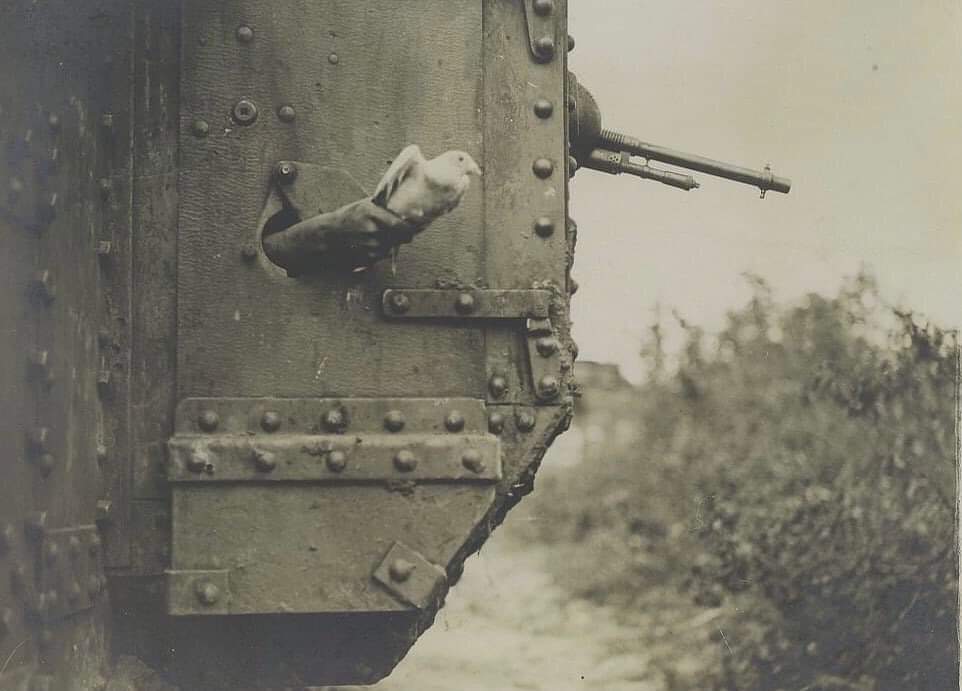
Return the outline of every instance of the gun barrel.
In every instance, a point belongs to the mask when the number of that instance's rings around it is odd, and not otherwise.
[[[631,162],[627,153],[621,153],[604,149],[596,148],[591,153],[583,165],[587,168],[613,174],[627,173],[645,179],[655,180],[664,184],[688,191],[699,187],[698,183],[689,175],[681,174],[670,171],[660,170],[649,166]]]
[[[759,187],[763,193],[769,190],[787,194],[791,188],[791,180],[773,175],[770,170],[760,171],[750,169],[644,142],[633,137],[609,130],[602,129],[597,141],[598,146],[617,151],[624,151],[648,159],[662,162]]]

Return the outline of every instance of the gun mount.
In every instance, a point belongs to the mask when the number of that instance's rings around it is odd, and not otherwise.
[[[580,84],[575,76],[569,72],[569,108],[571,112],[569,132],[571,153],[579,166],[611,174],[626,173],[688,191],[699,187],[699,183],[689,175],[650,166],[648,161],[656,161],[759,187],[763,199],[768,190],[788,194],[792,180],[774,175],[768,165],[762,172],[645,142],[631,136],[603,128],[600,110],[592,94]],[[632,156],[646,159],[646,163],[641,164],[631,161]]]

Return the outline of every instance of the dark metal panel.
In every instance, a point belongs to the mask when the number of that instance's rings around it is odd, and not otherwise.
[[[350,275],[292,279],[243,260],[240,252],[256,233],[272,165],[279,160],[298,160],[344,169],[370,191],[403,145],[417,142],[429,156],[457,147],[481,159],[481,5],[473,1],[419,3],[417,12],[390,0],[364,3],[319,2],[270,4],[251,0],[234,0],[226,3],[186,2],[184,16],[181,131],[182,159],[178,286],[178,382],[182,395],[350,395],[357,396],[482,395],[481,334],[476,330],[448,324],[416,329],[380,320],[377,307],[383,287],[432,287],[441,279],[470,283],[482,277],[482,194],[476,189],[469,192],[456,212],[436,222],[400,253],[397,263]],[[284,121],[277,115],[282,105],[293,106],[294,120]]]

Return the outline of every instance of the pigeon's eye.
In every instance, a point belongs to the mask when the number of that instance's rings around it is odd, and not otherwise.
[[[463,156],[459,156],[458,158],[459,162],[463,162],[464,161],[464,157]]]

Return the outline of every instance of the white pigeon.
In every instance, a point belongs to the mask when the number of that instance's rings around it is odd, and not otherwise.
[[[379,183],[372,198],[374,203],[390,211],[415,227],[423,227],[439,216],[452,210],[457,206],[470,184],[470,174],[481,176],[481,169],[470,155],[463,151],[450,150],[430,160],[425,159],[418,145],[412,144],[404,148],[393,162]]]

